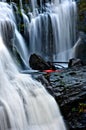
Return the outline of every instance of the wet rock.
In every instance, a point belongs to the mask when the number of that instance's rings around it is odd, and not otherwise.
[[[69,60],[68,67],[77,66],[83,66],[85,64],[80,60],[82,59],[79,59],[73,58]],[[73,72],[72,74],[74,74]]]
[[[79,34],[79,38],[75,45],[74,44],[73,51],[73,56],[75,59],[73,61],[76,59],[80,59],[83,63],[84,64],[86,64],[86,34],[84,32],[80,32]],[[78,62],[78,61],[77,60],[77,62]]]
[[[64,118],[66,123],[67,123],[68,129],[69,130],[86,130],[86,66],[72,66],[74,67],[64,69],[60,72],[56,72],[47,74],[43,74],[43,77],[41,78],[40,79],[49,93],[53,96],[58,104],[59,104],[61,112]]]
[[[60,108],[62,113],[64,117],[67,122],[69,129],[70,130],[85,130],[86,128],[86,80],[85,82],[86,78],[86,66],[81,67],[81,66],[76,67],[75,65],[75,67],[64,69],[62,72],[58,73],[51,73],[50,76],[50,84],[51,84],[55,99],[56,99],[57,103],[59,103]],[[83,104],[82,105],[82,106],[79,105]]]
[[[29,62],[31,68],[35,70],[41,70],[41,71],[45,70],[49,70],[50,69],[55,70],[55,66],[50,62],[46,62],[42,57],[36,54],[32,54],[30,57]]]

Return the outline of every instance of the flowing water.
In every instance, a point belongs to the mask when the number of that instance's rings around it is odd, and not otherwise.
[[[7,3],[1,2],[0,3],[0,25],[1,33],[3,40],[8,48],[12,50],[15,48],[16,52],[18,52],[20,56],[26,67],[27,69],[28,67],[27,68],[28,64],[27,66],[28,63],[28,53],[27,49],[25,45],[25,42],[23,38],[19,32],[18,32],[16,24],[16,20],[14,16],[13,9],[12,11],[12,6],[8,5]]]
[[[33,11],[33,16],[31,19],[31,21],[29,27],[29,53],[36,53],[40,55],[46,59],[46,60],[55,61],[66,61],[71,57],[71,53],[68,50],[72,48],[75,43],[76,39],[76,28],[77,10],[76,5],[74,1],[70,0],[55,0],[54,2],[48,3],[47,2],[44,6],[43,5],[41,10],[40,8],[40,13],[37,13],[36,5],[35,0],[33,4],[32,2],[35,12],[35,14]]]
[[[32,0],[28,2],[26,2],[30,4],[31,5],[27,5],[27,14],[25,14],[23,2],[22,0],[19,0],[20,6],[20,10],[22,17],[22,23],[20,23],[20,26],[23,26],[24,31],[23,33],[25,40],[21,38],[19,38],[17,37],[21,37],[16,33],[17,39],[17,42],[14,43],[20,42],[18,43],[20,44],[15,44],[13,45],[17,48],[16,49],[24,63],[27,69],[29,67],[27,67],[29,56],[33,53],[35,53],[40,55],[45,59],[48,61],[68,61],[69,58],[71,58],[71,53],[70,49],[72,48],[76,41],[76,29],[77,11],[76,4],[74,0]],[[18,25],[18,19],[13,18],[14,15],[12,11],[12,6],[9,15],[11,18],[11,20],[15,22],[15,26]],[[27,43],[24,42],[26,41]],[[27,48],[28,46],[28,50]]]
[[[28,68],[28,58],[31,53],[37,53],[44,57],[45,59],[50,60],[66,60],[69,58],[68,54],[69,53],[65,51],[69,49],[74,45],[76,38],[76,5],[74,1],[70,0],[47,0],[45,3],[40,0],[40,6],[38,10],[38,1],[36,0],[31,0],[32,11],[27,14],[30,15],[30,21],[28,18],[23,9],[23,7],[22,0],[20,0],[20,5],[21,13],[23,18],[24,26],[24,34],[27,38],[28,44],[28,51],[27,49],[25,41],[22,36],[18,31],[17,26],[17,19],[15,19],[13,10],[13,6],[9,5],[5,2],[0,2],[0,130],[64,130],[66,129],[61,115],[59,109],[59,108],[54,99],[45,89],[40,83],[32,79],[30,75],[23,74],[19,73],[19,68],[17,63],[17,65],[13,62],[15,62],[15,58],[11,52],[16,50],[20,56],[25,66],[25,69]],[[64,56],[63,52],[65,52]]]
[[[0,37],[0,74],[1,72],[0,81],[0,130],[53,130],[65,130],[65,127],[63,122],[62,117],[59,111],[59,109],[55,101],[52,96],[51,97],[48,93],[41,84],[36,81],[35,81],[28,75],[23,74],[25,75],[19,73],[16,66],[12,60],[10,55],[8,51],[5,46],[1,36]]]
[[[19,72],[18,68],[14,62],[13,57],[13,56],[10,52],[11,50],[8,51],[9,48],[11,48],[12,44],[19,50],[20,49],[22,49],[20,53],[20,55],[25,61],[24,57],[26,53],[24,54],[26,48],[24,47],[22,37],[18,31],[16,26],[15,23],[16,23],[11,7],[6,3],[1,2],[0,5],[0,130],[66,130],[62,117],[60,113],[59,108],[54,99],[45,89],[40,83],[32,79],[30,75],[23,74],[19,73]],[[20,43],[22,44],[20,47]],[[19,45],[19,49],[18,48],[17,48]],[[19,41],[17,40],[20,39]],[[16,41],[17,43],[14,42]]]

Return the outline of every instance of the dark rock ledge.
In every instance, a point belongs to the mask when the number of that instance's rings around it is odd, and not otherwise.
[[[47,73],[41,76],[37,77],[37,79],[43,83],[51,95],[55,97],[55,99],[59,105],[60,107],[61,112],[66,122],[67,122],[68,130],[86,130],[86,66],[78,67],[73,67],[64,69],[60,72]]]

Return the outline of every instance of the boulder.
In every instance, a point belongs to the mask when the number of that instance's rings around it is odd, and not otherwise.
[[[84,65],[82,61],[79,59],[71,58],[73,59],[69,59],[68,67],[79,66],[83,66]]]
[[[50,62],[46,62],[42,57],[36,54],[32,54],[30,57],[29,62],[31,68],[35,70],[41,70],[39,71],[48,70],[50,69],[55,70],[56,69],[54,65]]]

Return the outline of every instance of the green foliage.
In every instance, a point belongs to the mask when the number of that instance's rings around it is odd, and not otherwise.
[[[73,107],[72,110],[72,112],[76,112],[77,111],[76,107]]]

